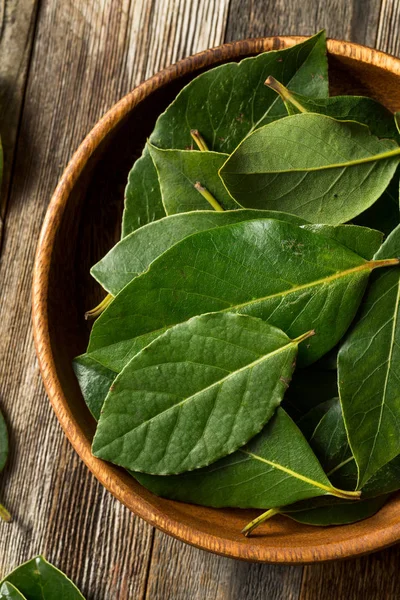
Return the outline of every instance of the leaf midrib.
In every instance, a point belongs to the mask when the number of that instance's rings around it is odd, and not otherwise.
[[[369,456],[367,465],[364,472],[364,477],[368,470],[374,452],[381,426],[386,399],[387,390],[390,373],[394,347],[395,343],[395,336],[397,325],[400,300],[400,278],[397,283],[397,290],[392,329],[387,366],[380,410],[379,418],[373,443]]]
[[[269,353],[264,355],[252,362],[230,373],[221,379],[214,382],[208,386],[185,398],[176,404],[175,404],[160,412],[121,435],[113,439],[111,443],[101,447],[104,448],[103,449],[118,440],[147,425],[161,416],[173,410],[178,409],[185,404],[200,395],[214,388],[223,384],[232,377],[236,377],[240,373],[245,371],[248,369],[250,370],[259,364],[266,360],[268,360],[272,357],[277,355],[293,346],[298,345],[298,337],[295,340],[291,340],[286,344]]]

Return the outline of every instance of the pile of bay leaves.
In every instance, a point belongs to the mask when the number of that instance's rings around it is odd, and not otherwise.
[[[87,405],[98,422],[92,454],[129,470],[142,485],[162,497],[213,507],[257,508],[268,511],[245,528],[245,534],[278,512],[303,523],[321,525],[350,523],[373,515],[400,486],[400,268],[399,185],[400,139],[395,116],[369,97],[345,96],[329,97],[325,36],[323,32],[295,46],[212,68],[191,81],[159,118],[140,159],[133,165],[127,186],[121,240],[90,272],[109,294],[88,316],[96,316],[86,354],[75,359],[74,366]]]

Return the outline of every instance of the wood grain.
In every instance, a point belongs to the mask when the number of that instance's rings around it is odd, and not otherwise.
[[[203,0],[170,2],[167,18],[163,1],[93,0],[83,3],[78,0],[47,1],[41,3],[20,131],[0,269],[0,403],[10,427],[12,452],[9,464],[1,480],[0,496],[16,519],[11,525],[0,524],[0,576],[36,553],[42,552],[70,575],[89,599],[118,598],[125,600],[144,596],[153,530],[120,505],[91,476],[62,434],[43,390],[31,337],[30,312],[30,292],[32,264],[41,223],[54,187],[78,143],[106,110],[141,79],[183,54],[189,54],[220,41],[224,32],[227,3]],[[208,25],[200,32],[186,26],[198,13]],[[177,47],[173,47],[174,32],[186,31]],[[219,15],[219,34],[215,26],[215,12]]]
[[[0,206],[0,241],[2,232],[2,225],[4,219],[16,144],[17,135],[22,109],[33,38],[36,22],[38,0],[1,0],[0,5],[0,110],[1,119],[0,132],[4,154],[4,164],[3,179],[1,187]]]
[[[311,35],[322,29],[326,29],[328,37],[347,40],[371,46],[375,46],[377,24],[379,17],[380,0],[352,0],[346,2],[342,0],[328,0],[324,1],[306,0],[231,0],[226,37],[226,41],[250,37],[257,37],[275,35]],[[392,0],[396,5],[398,0]]]

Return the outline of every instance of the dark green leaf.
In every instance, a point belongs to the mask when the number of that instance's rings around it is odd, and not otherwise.
[[[74,358],[73,369],[78,380],[83,397],[90,411],[97,421],[100,417],[100,411],[111,386],[118,373],[108,369],[86,354]]]
[[[207,71],[190,82],[178,95],[174,101],[159,118],[150,139],[151,144],[163,149],[189,149],[193,147],[190,131],[196,128],[206,141],[210,151],[230,153],[250,131],[284,115],[286,111],[281,101],[272,90],[263,85],[267,75],[274,75],[291,89],[318,97],[328,96],[328,82],[325,32],[320,32],[315,36],[291,48],[264,53],[243,60],[239,63],[232,62]],[[137,162],[130,174],[126,195],[123,223],[123,235],[127,235],[139,227],[163,215],[163,208],[154,166],[146,150],[143,159]]]
[[[383,237],[382,232],[365,227],[361,227],[353,225],[342,225],[334,226],[319,224],[307,224],[302,227],[308,230],[331,238],[342,244],[360,256],[368,260],[372,259],[382,243]]]
[[[9,582],[13,585],[25,596],[27,600],[54,600],[58,598],[64,600],[84,600],[84,598],[76,587],[64,574],[49,563],[43,557],[38,556],[20,566],[10,573],[2,582]]]
[[[367,227],[374,227],[382,231],[387,235],[391,233],[396,228],[399,223],[399,190],[400,170],[398,167],[396,172],[382,196],[369,208],[353,220],[355,224]]]
[[[302,218],[275,211],[261,211],[242,209],[235,211],[220,212],[210,211],[201,211],[171,216],[149,224],[132,233],[115,245],[103,259],[92,267],[91,274],[107,291],[114,295],[120,291],[134,278],[148,269],[152,262],[172,246],[191,234],[232,223],[263,218],[271,218],[285,221],[300,225],[306,222]]]
[[[212,207],[195,187],[196,183],[200,183],[212,195],[223,210],[236,209],[241,207],[229,195],[218,174],[219,170],[229,156],[221,153],[191,150],[163,150],[149,144],[149,151],[157,171],[159,180],[163,205],[167,215],[198,210],[208,210]]]
[[[356,522],[370,517],[377,513],[387,501],[388,496],[386,495],[366,500],[356,501],[348,501],[325,497],[315,500],[328,501],[320,505],[315,501],[308,501],[300,502],[292,507],[286,507],[281,513],[300,523],[317,526],[344,525]]]
[[[154,261],[148,271],[127,285],[96,321],[93,327],[88,349],[95,359],[112,370],[119,371],[138,350],[170,326],[182,322],[195,315],[216,311],[245,313],[261,318],[282,329],[293,339],[314,327],[317,335],[301,347],[299,356],[304,364],[314,362],[336,344],[348,328],[360,303],[370,271],[376,267],[399,262],[397,261],[367,262],[334,240],[307,231],[292,224],[267,219],[239,223],[201,232],[184,239]]]
[[[223,166],[220,173],[231,195],[244,207],[281,210],[296,214],[314,223],[325,223],[334,225],[348,221],[368,208],[379,198],[388,185],[399,163],[400,148],[394,140],[380,140],[371,134],[367,127],[355,122],[343,122],[321,115],[303,113],[284,118],[259,129],[244,140]]]
[[[143,485],[157,495],[176,500],[214,507],[267,508],[277,507],[303,499],[337,493],[336,489],[332,487],[312,451],[298,428],[282,409],[278,408],[274,416],[260,434],[245,447],[231,455],[206,468],[181,475],[165,477],[134,473],[135,478]]]
[[[380,468],[400,453],[400,398],[398,393],[400,361],[400,267],[383,271],[375,277],[365,298],[358,321],[340,350],[338,357],[339,388],[345,421],[351,447],[359,469],[359,484],[362,488],[370,477]],[[388,238],[376,255],[377,260],[389,255],[400,256],[400,225]]]
[[[135,163],[129,174],[128,181],[125,192],[125,207],[122,222],[122,237],[149,223],[165,216],[165,210],[162,201],[157,172],[154,165],[151,157],[146,146],[141,157]]]
[[[8,582],[5,582],[1,585],[0,590],[0,600],[26,600],[26,597],[21,594],[12,584]]]
[[[333,118],[337,120],[344,120],[355,121],[368,126],[373,135],[382,138],[398,138],[398,131],[392,114],[388,109],[378,102],[370,98],[361,96],[337,96],[322,98],[313,98],[289,90],[273,77],[269,77],[265,83],[279,94],[285,104],[288,114],[290,115],[302,113],[315,113],[325,115]]]
[[[171,328],[131,360],[114,382],[103,406],[92,448],[94,455],[132,470],[162,475],[178,473],[205,466],[236,450],[260,431],[280,403],[292,376],[299,342],[309,337],[309,333],[292,341],[281,331],[259,319],[243,315],[218,313],[196,317]]]
[[[314,432],[324,416],[334,405],[335,408],[338,402],[338,398],[331,398],[328,400],[326,400],[317,404],[312,408],[297,421],[297,424],[305,437],[309,442],[312,437]],[[339,409],[340,411],[340,404]]]

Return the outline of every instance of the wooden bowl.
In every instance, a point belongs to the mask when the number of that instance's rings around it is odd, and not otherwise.
[[[236,60],[268,50],[290,46],[304,39],[299,37],[273,37],[229,43],[185,59],[159,73],[129,93],[107,113],[87,136],[74,155],[59,183],[51,201],[40,236],[35,263],[33,289],[33,325],[36,349],[45,386],[55,412],[65,433],[79,455],[99,481],[117,498],[136,514],[170,535],[201,548],[226,556],[252,561],[295,564],[316,562],[356,556],[386,547],[400,539],[400,497],[393,497],[375,517],[352,525],[323,528],[304,526],[283,517],[275,517],[248,539],[240,534],[241,528],[261,511],[205,508],[158,498],[142,487],[124,471],[93,457],[90,450],[95,424],[84,403],[71,364],[73,357],[85,351],[90,330],[82,315],[101,298],[99,287],[90,279],[89,268],[117,241],[123,202],[123,192],[129,169],[139,154],[159,115],[187,82],[206,68],[231,60]],[[330,40],[328,44],[331,87],[333,93],[365,94],[380,101],[393,111],[400,109],[400,60],[374,50],[351,43]]]

